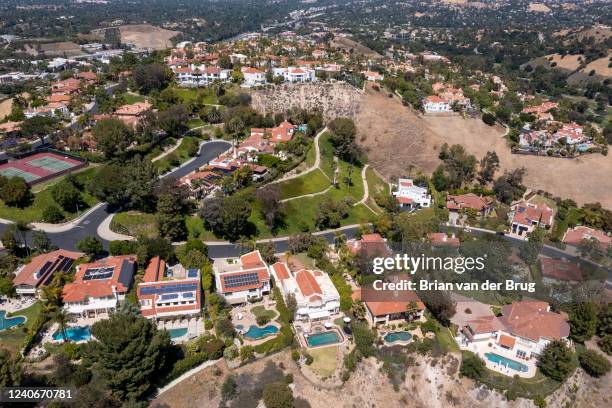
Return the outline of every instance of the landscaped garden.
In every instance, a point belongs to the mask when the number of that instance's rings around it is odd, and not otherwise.
[[[23,344],[25,338],[28,331],[36,321],[42,310],[42,302],[37,302],[27,308],[7,315],[7,318],[18,316],[24,316],[26,320],[23,326],[17,328],[12,330],[8,330],[0,331],[0,343],[2,347],[14,351],[19,350]]]

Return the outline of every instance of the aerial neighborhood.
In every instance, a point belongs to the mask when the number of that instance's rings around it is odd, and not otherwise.
[[[272,408],[346,406],[532,407],[608,406],[612,345],[612,167],[607,150],[612,141],[610,94],[610,30],[605,2],[375,2],[304,1],[293,2],[161,0],[153,7],[145,1],[83,1],[0,5],[0,333],[0,384],[4,387],[76,390],[76,400],[41,398],[37,406],[114,407],[261,407]]]

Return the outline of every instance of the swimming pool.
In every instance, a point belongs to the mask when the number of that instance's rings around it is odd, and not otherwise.
[[[384,338],[385,342],[389,343],[398,342],[407,342],[411,340],[412,336],[409,332],[402,331],[400,332],[391,332],[384,336]]]
[[[488,360],[495,363],[508,367],[516,371],[523,372],[528,372],[528,367],[521,363],[516,361],[494,353],[486,353],[485,355]]]
[[[72,326],[65,329],[67,340],[76,342],[89,340],[91,337],[91,326]],[[57,330],[51,337],[55,340],[63,340],[63,338],[61,330]]]
[[[17,326],[24,323],[26,320],[26,318],[22,316],[18,316],[9,318],[6,318],[6,311],[2,310],[0,310],[0,331],[8,329],[12,327]]]
[[[262,328],[254,325],[251,325],[248,330],[248,331],[244,333],[244,337],[254,340],[262,338],[271,335],[276,334],[279,330],[277,326],[272,325],[268,325]]]
[[[321,333],[316,333],[305,337],[307,342],[309,346],[313,347],[325,345],[335,344],[341,341],[340,335],[334,330]]]
[[[176,328],[174,329],[170,329],[166,330],[168,331],[171,338],[172,339],[180,338],[186,334],[187,334],[188,330],[187,328]]]

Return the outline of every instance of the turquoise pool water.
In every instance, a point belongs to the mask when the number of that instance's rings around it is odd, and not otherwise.
[[[386,342],[391,343],[400,341],[405,342],[409,341],[412,337],[412,335],[408,332],[403,331],[401,332],[391,332],[384,336],[385,343]]]
[[[276,326],[272,325],[268,325],[262,328],[254,325],[251,325],[246,333],[244,333],[244,337],[254,340],[262,338],[271,335],[276,334],[279,330]]]
[[[171,338],[171,339],[175,339],[184,336],[186,333],[187,335],[188,329],[186,328],[177,328],[173,329],[166,330],[168,331]]]
[[[485,355],[488,360],[495,363],[511,368],[516,371],[523,372],[528,372],[528,367],[521,363],[516,361],[494,353],[486,353]]]
[[[338,333],[334,330],[325,332],[313,334],[305,338],[309,346],[314,347],[319,346],[340,343],[341,339]]]
[[[235,329],[240,331],[243,330],[244,326],[241,324],[237,324],[239,325],[235,325]]]
[[[66,331],[66,336],[69,341],[79,342],[80,341],[88,341],[91,337],[91,326],[74,326],[72,327],[67,327],[65,331]],[[55,340],[63,340],[62,334],[60,330],[58,330],[51,336]]]
[[[0,310],[0,331],[5,330],[18,325],[22,324],[26,321],[25,317],[21,316],[18,316],[10,318],[6,318],[6,311],[2,310]]]

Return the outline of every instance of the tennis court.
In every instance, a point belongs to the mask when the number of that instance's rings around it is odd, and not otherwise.
[[[65,173],[85,166],[86,162],[82,161],[66,156],[60,154],[47,152],[48,153],[39,153],[6,163],[0,166],[0,175],[7,177],[22,177],[28,184],[33,184],[53,178]]]

